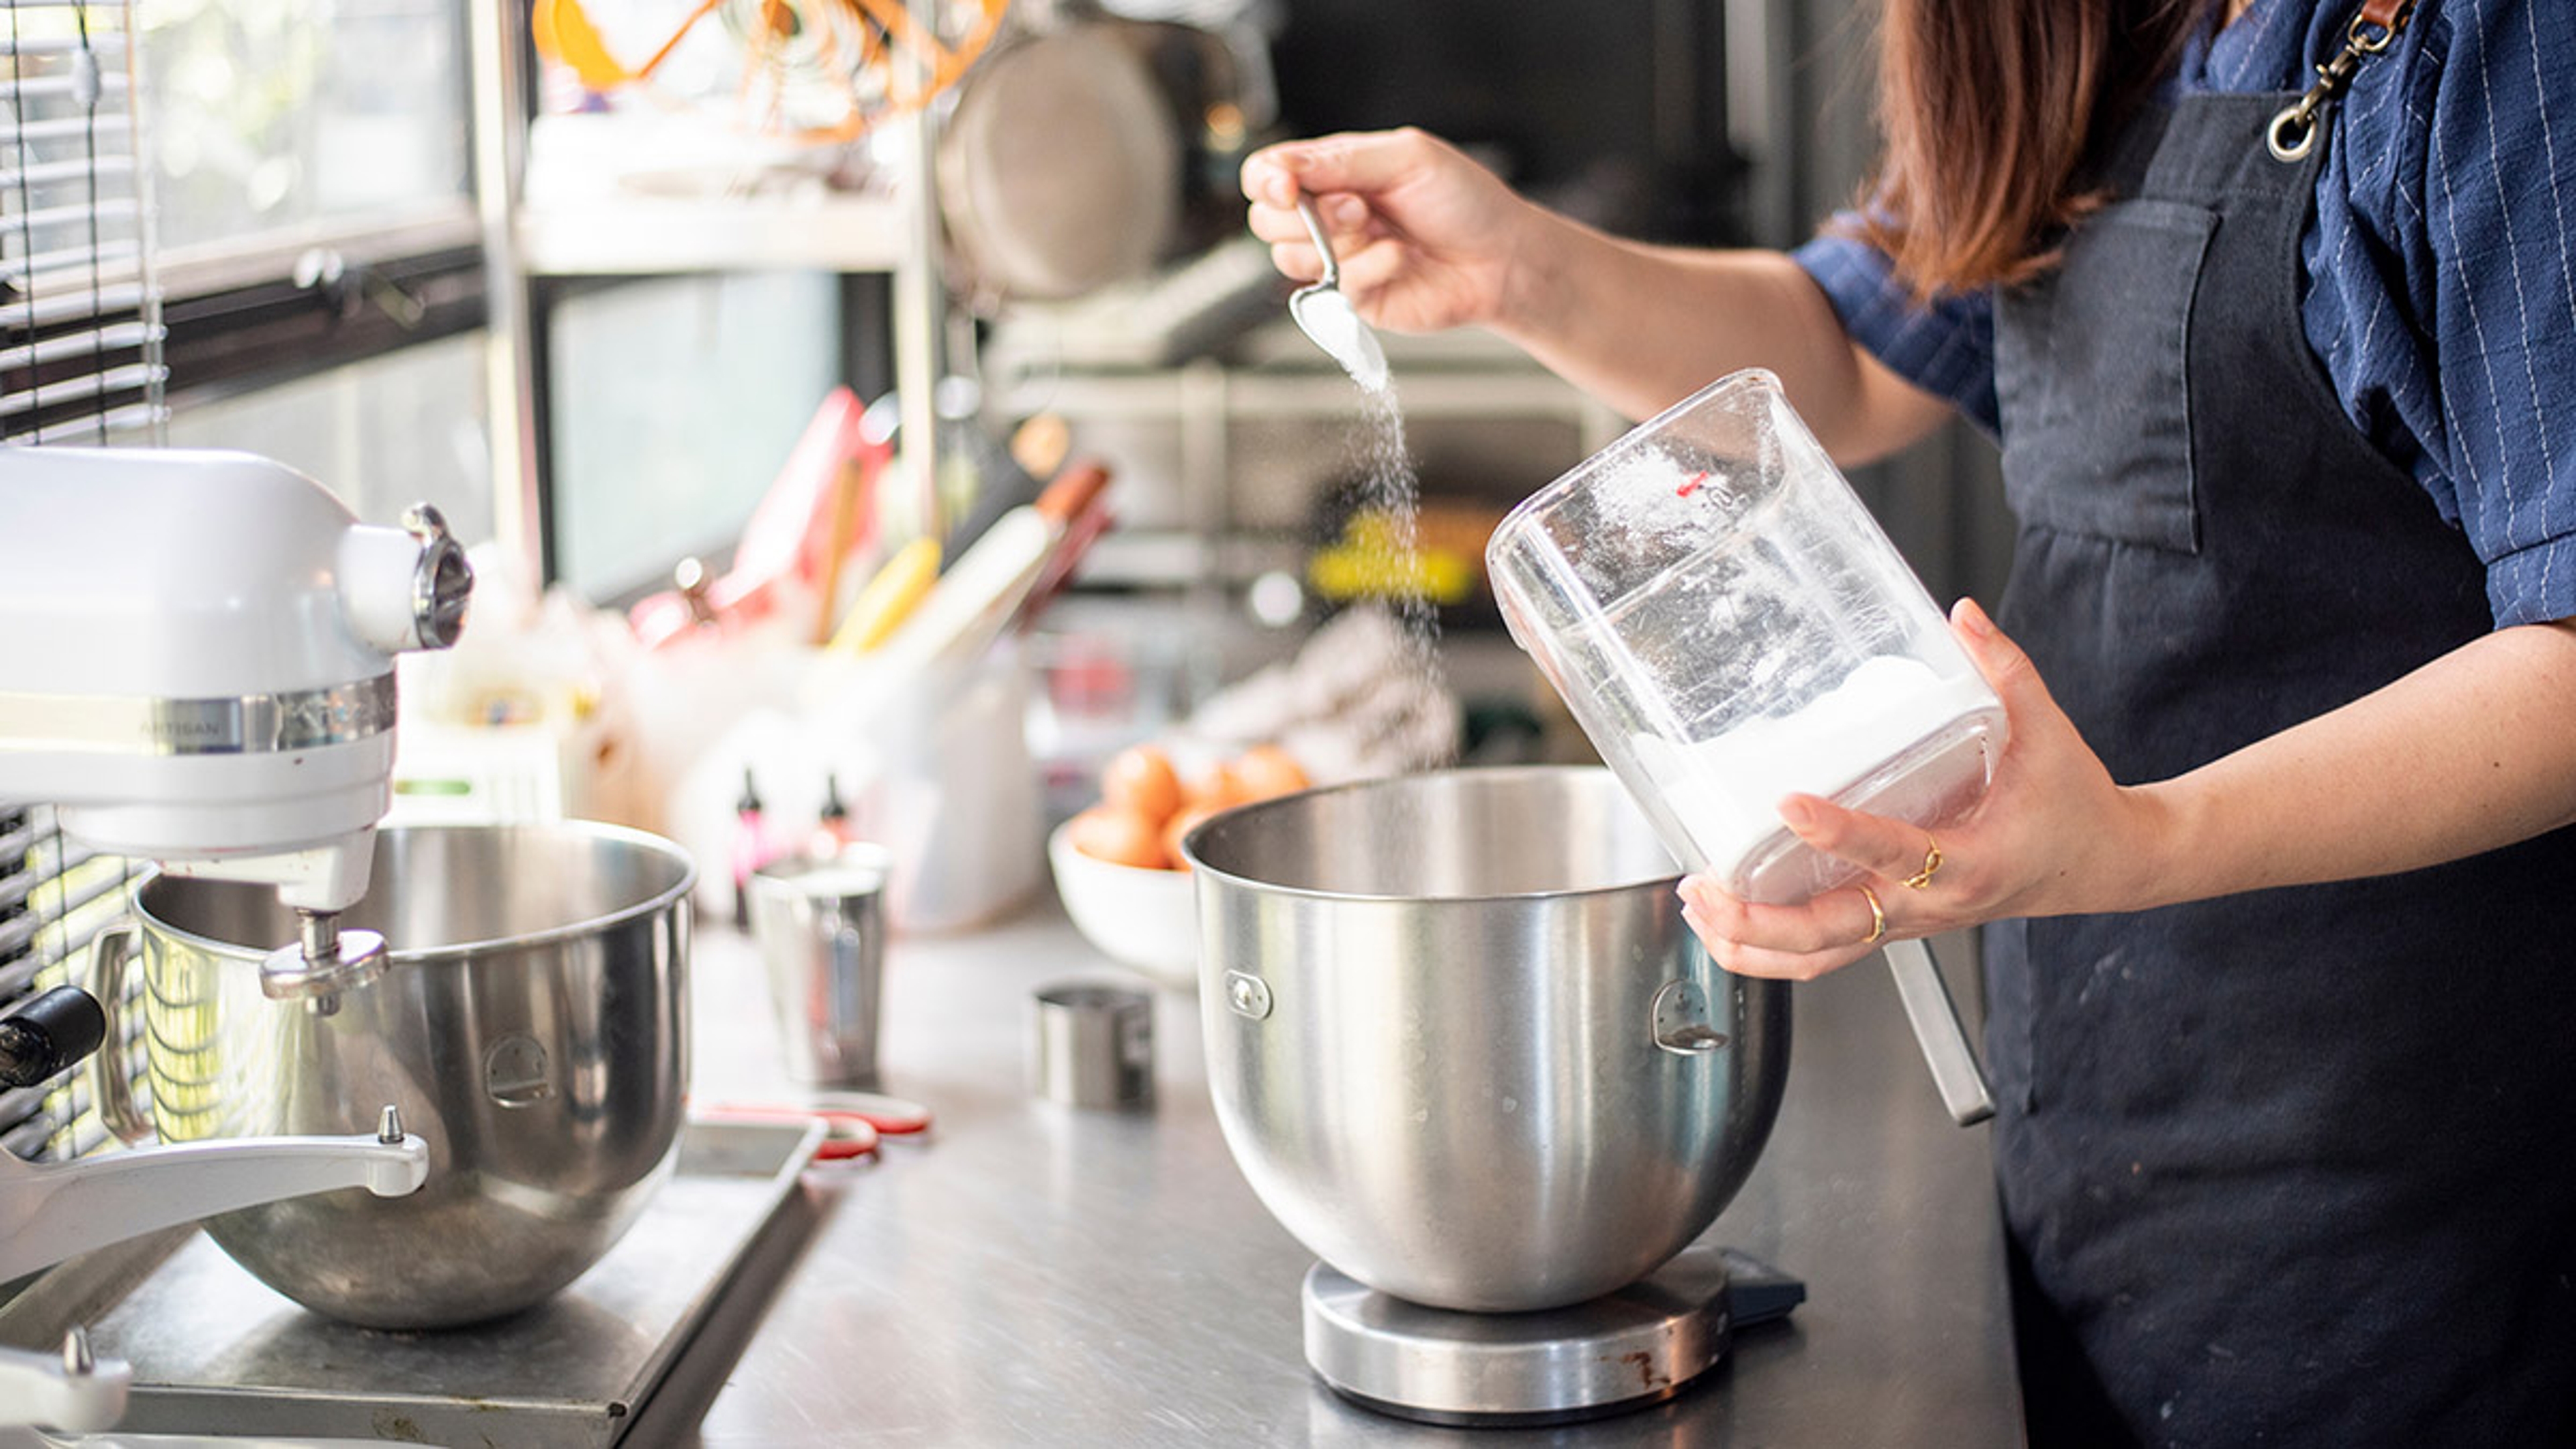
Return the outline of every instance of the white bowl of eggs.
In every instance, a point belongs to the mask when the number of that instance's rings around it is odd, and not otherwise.
[[[1164,984],[1194,989],[1199,950],[1193,881],[1179,850],[1181,838],[1199,823],[1227,808],[1307,788],[1308,777],[1293,757],[1275,745],[1258,745],[1193,776],[1185,776],[1165,750],[1147,743],[1121,751],[1103,770],[1101,801],[1064,822],[1049,837],[1049,857],[1058,893],[1077,931],[1103,954]]]

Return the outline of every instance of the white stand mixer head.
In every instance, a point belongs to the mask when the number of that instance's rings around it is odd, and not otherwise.
[[[389,806],[396,704],[393,654],[453,643],[471,587],[471,569],[433,508],[415,507],[402,528],[366,527],[318,483],[273,461],[235,452],[0,447],[0,527],[23,561],[0,580],[0,636],[12,639],[13,664],[0,685],[0,798],[54,801],[65,832],[103,851],[157,861],[174,873],[274,883],[287,905],[319,914],[341,911],[365,895],[374,827]],[[327,924],[309,938],[335,940]]]
[[[454,643],[473,581],[462,552],[432,508],[415,508],[400,529],[364,526],[321,485],[275,462],[242,453],[0,446],[0,536],[12,541],[16,564],[0,576],[0,636],[11,640],[11,664],[0,680],[0,799],[54,801],[63,831],[103,851],[159,861],[165,870],[272,884],[306,919],[301,941],[283,948],[262,983],[325,1011],[382,962],[382,941],[339,937],[335,916],[366,893],[375,827],[389,804],[396,709],[393,654]],[[388,1113],[375,1137],[239,1139],[161,1147],[63,1163],[29,1164],[0,1149],[0,1282],[144,1232],[283,1197],[357,1185],[386,1196],[413,1192],[427,1175],[427,1148]]]

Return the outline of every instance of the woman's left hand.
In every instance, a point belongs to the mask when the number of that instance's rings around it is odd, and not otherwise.
[[[1742,975],[1809,980],[1873,953],[1888,938],[1922,937],[2002,918],[2124,908],[2147,903],[2163,823],[2153,795],[2118,786],[2053,699],[2026,655],[1969,599],[1952,609],[1951,628],[2004,705],[2011,735],[1986,794],[1969,814],[1933,835],[1914,825],[1845,809],[1813,795],[1789,795],[1779,807],[1782,821],[1807,845],[1863,868],[1865,878],[1792,906],[1738,902],[1706,877],[1692,876],[1680,885],[1686,920],[1721,965]]]

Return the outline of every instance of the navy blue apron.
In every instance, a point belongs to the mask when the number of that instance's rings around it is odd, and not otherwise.
[[[2261,892],[2140,913],[2002,923],[1988,930],[1990,1067],[1999,1092],[1996,1144],[2035,1441],[2046,1443],[2510,1445],[2576,1442],[2576,909],[2576,833],[2562,832],[2465,862],[2393,877]],[[1997,360],[2006,483],[2021,531],[2001,617],[2117,780],[2168,778],[2364,695],[2493,628],[2480,563],[2421,487],[2352,428],[2306,343],[2299,313],[2300,245],[2324,144],[2295,165],[2268,154],[2263,129],[2290,96],[2195,95],[2133,123],[2101,165],[2117,201],[2072,231],[2061,268],[1999,299]],[[2376,762],[2353,787],[2397,796],[2415,786],[2403,756]]]

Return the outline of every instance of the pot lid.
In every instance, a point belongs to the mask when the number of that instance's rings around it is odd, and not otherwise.
[[[1141,56],[1103,23],[1036,36],[989,55],[961,87],[941,141],[939,197],[950,235],[976,292],[1029,299],[1063,299],[1146,272],[1164,252],[1178,220],[1181,146],[1177,125]]]

